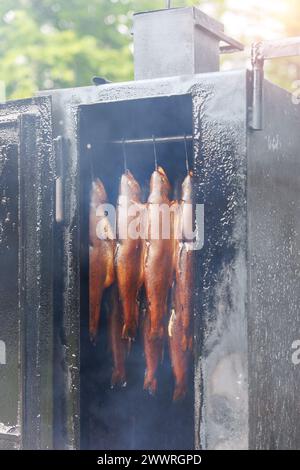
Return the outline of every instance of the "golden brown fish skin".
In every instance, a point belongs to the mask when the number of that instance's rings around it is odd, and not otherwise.
[[[192,329],[193,298],[194,277],[193,272],[194,252],[188,249],[184,242],[179,250],[178,267],[176,270],[176,312],[181,323],[182,329],[181,333],[182,337],[181,346],[183,351],[191,350],[193,342]]]
[[[175,295],[176,299],[176,314],[182,325],[182,339],[181,344],[184,352],[188,349],[192,350],[192,326],[193,304],[194,278],[194,252],[192,248],[192,237],[191,232],[193,228],[192,219],[192,212],[188,206],[192,204],[192,175],[190,172],[185,179],[182,185],[182,195],[179,214],[182,233],[181,239],[177,240],[176,269],[176,291]]]
[[[144,351],[145,355],[146,367],[144,382],[144,390],[149,392],[151,395],[155,395],[157,391],[157,379],[156,374],[163,355],[163,339],[151,339],[150,336],[151,321],[150,320],[149,312],[146,312],[143,322],[143,331]]]
[[[175,381],[175,387],[173,397],[174,401],[182,400],[186,396],[188,383],[188,373],[190,361],[192,356],[193,342],[193,306],[194,276],[194,252],[192,249],[192,242],[193,240],[191,232],[193,228],[192,222],[193,216],[188,205],[192,203],[192,173],[188,173],[182,185],[181,201],[177,205],[178,211],[176,211],[175,227],[178,231],[175,241],[175,254],[174,258],[175,268],[175,282],[172,293],[173,295],[173,308],[168,330],[169,334],[169,346],[172,368]]]
[[[111,290],[109,298],[109,314],[108,318],[109,334],[109,338],[113,361],[113,369],[111,381],[111,387],[126,387],[126,362],[128,343],[122,337],[123,320],[122,311],[122,307],[120,302],[118,289],[116,283]]]
[[[172,313],[169,324],[169,348],[172,368],[175,381],[175,386],[173,396],[173,401],[178,401],[184,399],[187,393],[188,379],[188,372],[190,357],[190,353],[188,350],[184,351],[182,349],[182,339],[183,331],[181,319],[179,317],[175,312],[176,308],[176,293],[175,295],[175,310],[172,311]]]
[[[142,209],[141,198],[141,190],[139,184],[128,170],[121,178],[117,214],[117,237],[118,239],[115,260],[117,280],[124,318],[124,324],[121,336],[125,339],[134,339],[137,331],[139,311],[137,301],[138,293],[143,283],[143,259],[144,241],[139,237],[136,239],[124,235],[128,233],[128,227],[136,217],[128,215],[127,211],[133,206],[138,209]]]
[[[157,208],[159,204],[166,204],[167,208],[171,206],[171,202],[168,197],[170,189],[170,184],[166,175],[163,169],[159,167],[152,173],[150,184],[150,193],[147,206],[148,239],[146,243],[145,253],[144,278],[146,297],[149,309],[150,323],[150,329],[149,333],[151,339],[162,339],[164,335],[164,322],[167,312],[167,304],[168,296],[172,283],[174,271],[174,245],[173,234],[167,239],[162,239],[162,228],[161,217],[159,224],[160,226],[158,239],[154,239],[151,235],[153,227],[157,226]]]
[[[104,212],[96,216],[96,211],[99,206],[107,202],[107,197],[104,186],[100,180],[96,179],[92,184],[90,200],[89,235],[90,240],[89,257],[89,327],[90,337],[92,342],[96,341],[100,318],[101,303],[104,290],[110,286],[114,281],[115,276],[114,267],[114,245],[112,229],[108,220],[105,216]],[[106,239],[99,239],[97,233],[104,237],[109,237]]]

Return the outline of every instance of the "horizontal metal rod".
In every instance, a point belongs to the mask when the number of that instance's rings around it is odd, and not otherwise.
[[[261,58],[265,60],[268,59],[297,56],[300,56],[300,37],[294,37],[290,38],[276,40],[264,41],[259,44],[259,51]]]
[[[192,141],[194,136],[190,135],[181,135],[181,136],[159,137],[155,137],[154,139],[157,144],[163,143],[178,142],[184,142],[185,138],[188,141]],[[103,143],[112,144],[144,144],[153,144],[153,139],[152,137],[150,138],[135,139],[113,140],[106,141]]]

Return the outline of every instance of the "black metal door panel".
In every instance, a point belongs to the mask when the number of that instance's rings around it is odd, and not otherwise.
[[[0,146],[0,297],[1,301],[0,314],[1,327],[0,332],[0,343],[1,347],[0,362],[0,444],[1,448],[11,448],[18,447],[19,443],[20,429],[19,400],[21,389],[19,373],[19,324],[20,320],[18,300],[18,181],[18,144],[11,141],[9,145],[4,145],[2,134],[3,126],[1,126]],[[13,122],[5,131],[9,133],[13,132],[17,122]]]
[[[52,259],[53,201],[55,169],[52,149],[51,100],[44,98],[9,103],[0,107],[0,282],[0,325],[0,448],[52,448],[52,443],[52,292]]]

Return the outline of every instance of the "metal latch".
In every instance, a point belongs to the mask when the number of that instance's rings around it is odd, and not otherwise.
[[[300,56],[300,37],[295,37],[293,38],[287,38],[282,40],[266,41],[259,42],[252,45],[252,50],[251,54],[253,87],[252,92],[252,118],[249,126],[254,130],[263,130],[263,94],[264,72],[264,62],[271,59],[298,56]]]

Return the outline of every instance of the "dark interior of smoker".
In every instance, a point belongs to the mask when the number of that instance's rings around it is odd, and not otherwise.
[[[120,177],[124,169],[124,154],[122,145],[109,142],[115,140],[173,136],[193,134],[192,99],[190,95],[152,98],[86,105],[81,106],[79,112],[80,133],[81,201],[81,370],[80,380],[81,400],[81,448],[89,449],[192,449],[194,445],[194,411],[193,364],[190,364],[188,394],[183,401],[176,403],[172,401],[174,381],[166,342],[164,350],[164,358],[158,373],[158,394],[154,397],[143,391],[145,364],[141,334],[133,344],[127,363],[127,387],[120,389],[111,389],[110,384],[112,368],[112,361],[108,343],[106,302],[104,297],[102,306],[100,326],[97,345],[93,346],[90,342],[88,331],[88,258],[89,236],[88,229],[89,195],[91,180],[98,176],[104,184],[110,203],[115,204],[117,199]],[[164,168],[170,180],[173,190],[173,197],[179,197],[175,188],[179,188],[186,173],[185,149],[184,142],[156,144],[158,164]],[[127,166],[142,187],[144,202],[148,198],[150,176],[154,169],[154,148],[152,144],[125,145]],[[190,168],[193,163],[193,146],[190,140],[187,145]]]

